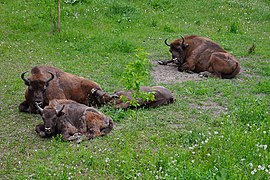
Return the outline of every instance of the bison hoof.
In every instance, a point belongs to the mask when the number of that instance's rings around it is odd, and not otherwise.
[[[80,133],[76,133],[72,135],[73,136],[68,137],[68,141],[78,140],[81,136],[81,134]]]
[[[85,135],[81,135],[76,141],[77,144],[78,142],[78,144],[82,142],[83,140],[87,139]]]
[[[161,65],[166,65],[168,64],[164,61],[159,61],[157,62]]]
[[[39,136],[43,138],[47,136],[46,135],[45,132],[41,131],[40,133],[39,131]]]
[[[203,78],[204,77],[210,77],[211,75],[211,73],[207,71],[199,73],[199,77]]]
[[[178,67],[178,71],[183,72],[184,72],[184,69],[182,67]]]

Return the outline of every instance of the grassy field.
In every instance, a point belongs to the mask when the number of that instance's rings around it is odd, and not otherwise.
[[[61,33],[53,33],[52,20],[56,19],[56,0],[35,1],[31,0],[1,0],[0,13],[0,73],[0,179],[203,179],[270,179],[270,173],[270,15],[270,0],[228,0],[212,1],[146,0],[65,0],[61,2]],[[168,47],[162,42],[168,37],[170,42],[180,36],[194,34],[211,38],[236,57],[241,62],[242,72],[236,78],[229,80],[212,78],[189,82],[161,84],[172,90],[176,99],[174,104],[154,109],[142,109],[138,111],[138,122],[134,111],[115,111],[110,107],[102,107],[100,110],[114,119],[116,127],[108,136],[84,142],[80,144],[64,142],[57,137],[52,139],[41,139],[34,131],[36,125],[41,122],[40,116],[18,112],[18,106],[24,99],[25,86],[19,75],[35,65],[49,65],[57,67],[65,71],[91,79],[99,83],[104,90],[111,93],[115,90],[124,87],[121,83],[122,73],[128,62],[133,62],[135,50],[139,48],[148,53],[149,59],[154,62],[170,58]],[[151,75],[144,84],[149,85],[156,85]],[[257,45],[255,51],[249,55],[248,50],[253,44]]]

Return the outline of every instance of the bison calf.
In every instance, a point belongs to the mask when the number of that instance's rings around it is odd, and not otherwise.
[[[120,91],[122,90],[117,91],[112,95],[110,95],[101,90],[94,89],[93,88],[92,93],[95,98],[101,104],[114,104],[115,109],[120,108],[125,109],[129,108],[133,108],[128,101],[132,99],[132,91]],[[139,99],[137,99],[140,108],[141,107],[154,107],[154,108],[159,106],[168,104],[174,102],[174,99],[172,94],[171,91],[166,88],[162,86],[153,86],[151,87],[147,86],[143,86],[139,89],[143,92],[152,93],[154,94],[154,99],[152,100],[147,101]],[[120,97],[124,95],[127,99],[127,102],[123,102]]]
[[[178,39],[169,44],[167,43],[167,39],[165,40],[165,44],[170,47],[170,51],[172,55],[172,59],[168,61],[159,61],[159,64],[164,65],[168,63],[174,63],[178,65],[178,70],[181,71],[194,72],[199,73],[204,76],[214,76],[220,78],[232,78],[236,76],[240,71],[240,63],[231,55],[223,49],[223,48],[213,41],[207,38],[191,35],[193,36],[186,36],[181,38],[183,39]]]
[[[112,130],[113,126],[113,122],[111,118],[106,116],[94,108],[81,104],[71,100],[57,100],[55,99],[50,101],[48,106],[43,109],[37,105],[43,119],[43,123],[36,126],[36,132],[42,137],[49,137],[54,136],[58,134],[62,135],[63,140],[69,141],[74,140],[80,141],[83,139],[87,139],[94,138],[98,136],[102,136],[108,134]]]
[[[42,107],[48,105],[49,101],[53,99],[70,99],[83,104],[87,105],[96,104],[95,100],[91,97],[91,89],[94,88],[101,90],[100,86],[96,82],[71,74],[65,72],[59,69],[53,67],[45,66],[36,66],[31,69],[31,76],[27,78],[24,77],[27,71],[21,74],[21,78],[22,78],[27,88],[25,92],[25,100],[19,106],[20,112],[25,112],[36,113],[37,109],[34,103],[38,103]]]

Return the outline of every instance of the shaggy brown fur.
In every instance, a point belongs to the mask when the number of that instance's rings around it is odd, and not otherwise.
[[[207,38],[191,35],[193,36],[186,36],[181,38],[183,39],[178,39],[169,44],[168,44],[166,39],[165,44],[170,47],[170,51],[172,54],[172,59],[168,61],[160,61],[159,64],[164,65],[168,63],[177,63],[179,71],[185,71],[189,72],[190,71],[198,73],[202,75],[207,76],[211,75],[220,78],[232,78],[236,76],[240,71],[240,63],[231,55],[227,52],[220,46],[218,44]]]
[[[147,86],[143,86],[139,89],[143,92],[150,92],[154,93],[154,100],[144,101],[140,99],[138,99],[139,107],[153,107],[153,108],[164,105],[174,102],[174,99],[172,94],[171,91],[166,88],[162,86],[153,86],[151,87]],[[120,91],[122,90],[117,91],[112,95],[110,95],[100,90],[94,90],[93,94],[100,104],[113,104],[115,109],[120,108],[125,109],[129,108],[133,108],[128,101],[131,100],[132,98],[132,91]],[[127,102],[123,102],[120,98],[121,96],[125,96],[128,100]]]
[[[53,99],[70,99],[83,104],[88,105],[92,103],[95,103],[91,93],[91,89],[94,88],[101,90],[100,86],[96,82],[74,75],[64,72],[61,70],[53,67],[45,66],[37,66],[31,69],[31,76],[27,78],[24,77],[25,71],[21,76],[27,86],[25,93],[25,100],[19,106],[19,111],[24,112],[36,113],[36,108],[35,104],[36,102],[42,107],[48,105],[49,101]]]
[[[41,115],[42,115],[43,123],[36,126],[36,131],[40,136],[44,138],[54,136],[61,133],[63,140],[67,141],[76,140],[89,139],[108,134],[113,128],[113,122],[111,118],[106,116],[94,108],[81,104],[71,100],[63,100],[55,99],[50,101],[49,105],[43,109],[39,108]]]

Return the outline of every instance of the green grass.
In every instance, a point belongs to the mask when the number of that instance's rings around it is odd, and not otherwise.
[[[269,179],[270,163],[269,154],[270,140],[270,98],[269,94],[270,84],[270,53],[269,49],[270,31],[270,4],[269,0],[191,1],[165,0],[135,0],[131,1],[119,0],[73,0],[61,2],[61,33],[52,33],[51,19],[56,19],[56,3],[48,0],[42,2],[30,0],[14,1],[2,0],[0,8],[0,34],[0,127],[0,179],[136,179],[217,179]],[[243,72],[233,80],[208,79],[163,85],[172,90],[177,100],[174,104],[154,109],[142,109],[137,112],[138,123],[134,111],[116,111],[107,106],[100,108],[102,112],[112,117],[116,123],[116,128],[108,136],[76,144],[61,141],[59,137],[52,139],[40,139],[33,129],[42,120],[39,116],[18,112],[18,105],[23,101],[25,86],[19,75],[35,65],[51,65],[98,82],[105,91],[111,92],[124,87],[121,83],[122,73],[128,63],[132,61],[136,49],[141,48],[149,54],[149,58],[153,61],[170,58],[170,54],[163,41],[168,37],[170,42],[181,35],[194,34],[211,38],[239,59]],[[248,55],[248,50],[254,42],[256,46],[254,53]],[[150,76],[149,85],[155,85]]]

